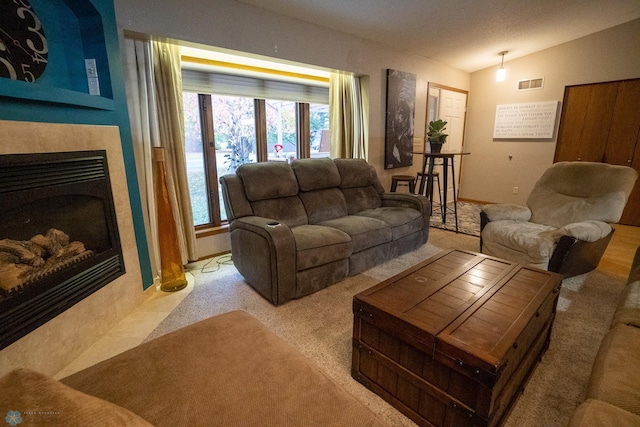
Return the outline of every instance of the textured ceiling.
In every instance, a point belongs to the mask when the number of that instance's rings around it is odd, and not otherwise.
[[[504,0],[498,1],[476,0],[238,0],[244,3],[320,26],[348,33],[369,40],[381,43],[470,72],[476,71],[500,63],[499,51],[509,51],[504,61],[526,55],[640,18],[640,0]]]

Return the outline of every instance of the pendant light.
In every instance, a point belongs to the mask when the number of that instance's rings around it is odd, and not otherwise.
[[[504,57],[508,52],[509,51],[504,51],[499,53],[499,56],[500,54],[502,58],[501,61],[501,65],[496,74],[496,81],[500,82],[505,80],[506,76],[506,71],[504,68]]]

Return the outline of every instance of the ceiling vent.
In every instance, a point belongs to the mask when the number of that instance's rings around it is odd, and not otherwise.
[[[520,80],[518,82],[518,90],[523,90],[542,89],[544,84],[544,78],[536,78],[532,79]]]

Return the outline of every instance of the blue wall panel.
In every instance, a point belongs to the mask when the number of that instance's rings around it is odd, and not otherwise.
[[[34,84],[0,77],[0,119],[7,120],[81,124],[114,125],[119,127],[138,251],[144,288],[148,288],[154,282],[148,252],[135,165],[131,132],[128,114],[116,19],[112,0],[31,0],[31,5],[41,18],[49,44],[49,62],[43,75]],[[84,66],[84,58],[95,58],[100,82],[100,96],[90,96]]]

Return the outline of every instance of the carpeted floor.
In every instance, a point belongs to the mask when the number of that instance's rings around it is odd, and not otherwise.
[[[262,298],[245,283],[242,277],[225,256],[218,259],[221,263],[202,262],[192,265],[196,281],[193,291],[152,333],[147,339],[153,338],[214,315],[237,309],[246,310],[277,334],[297,348],[340,384],[377,414],[389,426],[416,426],[413,422],[350,377],[352,324],[351,302],[354,295],[446,248],[478,250],[478,238],[431,228],[429,243],[416,250],[306,297],[275,307]],[[566,424],[572,411],[584,398],[589,372],[600,341],[608,328],[617,299],[623,287],[622,282],[596,271],[564,281],[549,349],[534,372],[527,386],[506,422],[506,427],[562,426]]]
[[[480,236],[480,211],[481,205],[467,202],[457,201],[458,230],[459,233],[467,234],[473,236]],[[432,212],[430,226],[451,231],[456,231],[456,225],[453,202],[447,203],[447,211],[445,217],[446,222],[443,223],[442,214],[437,203]]]

